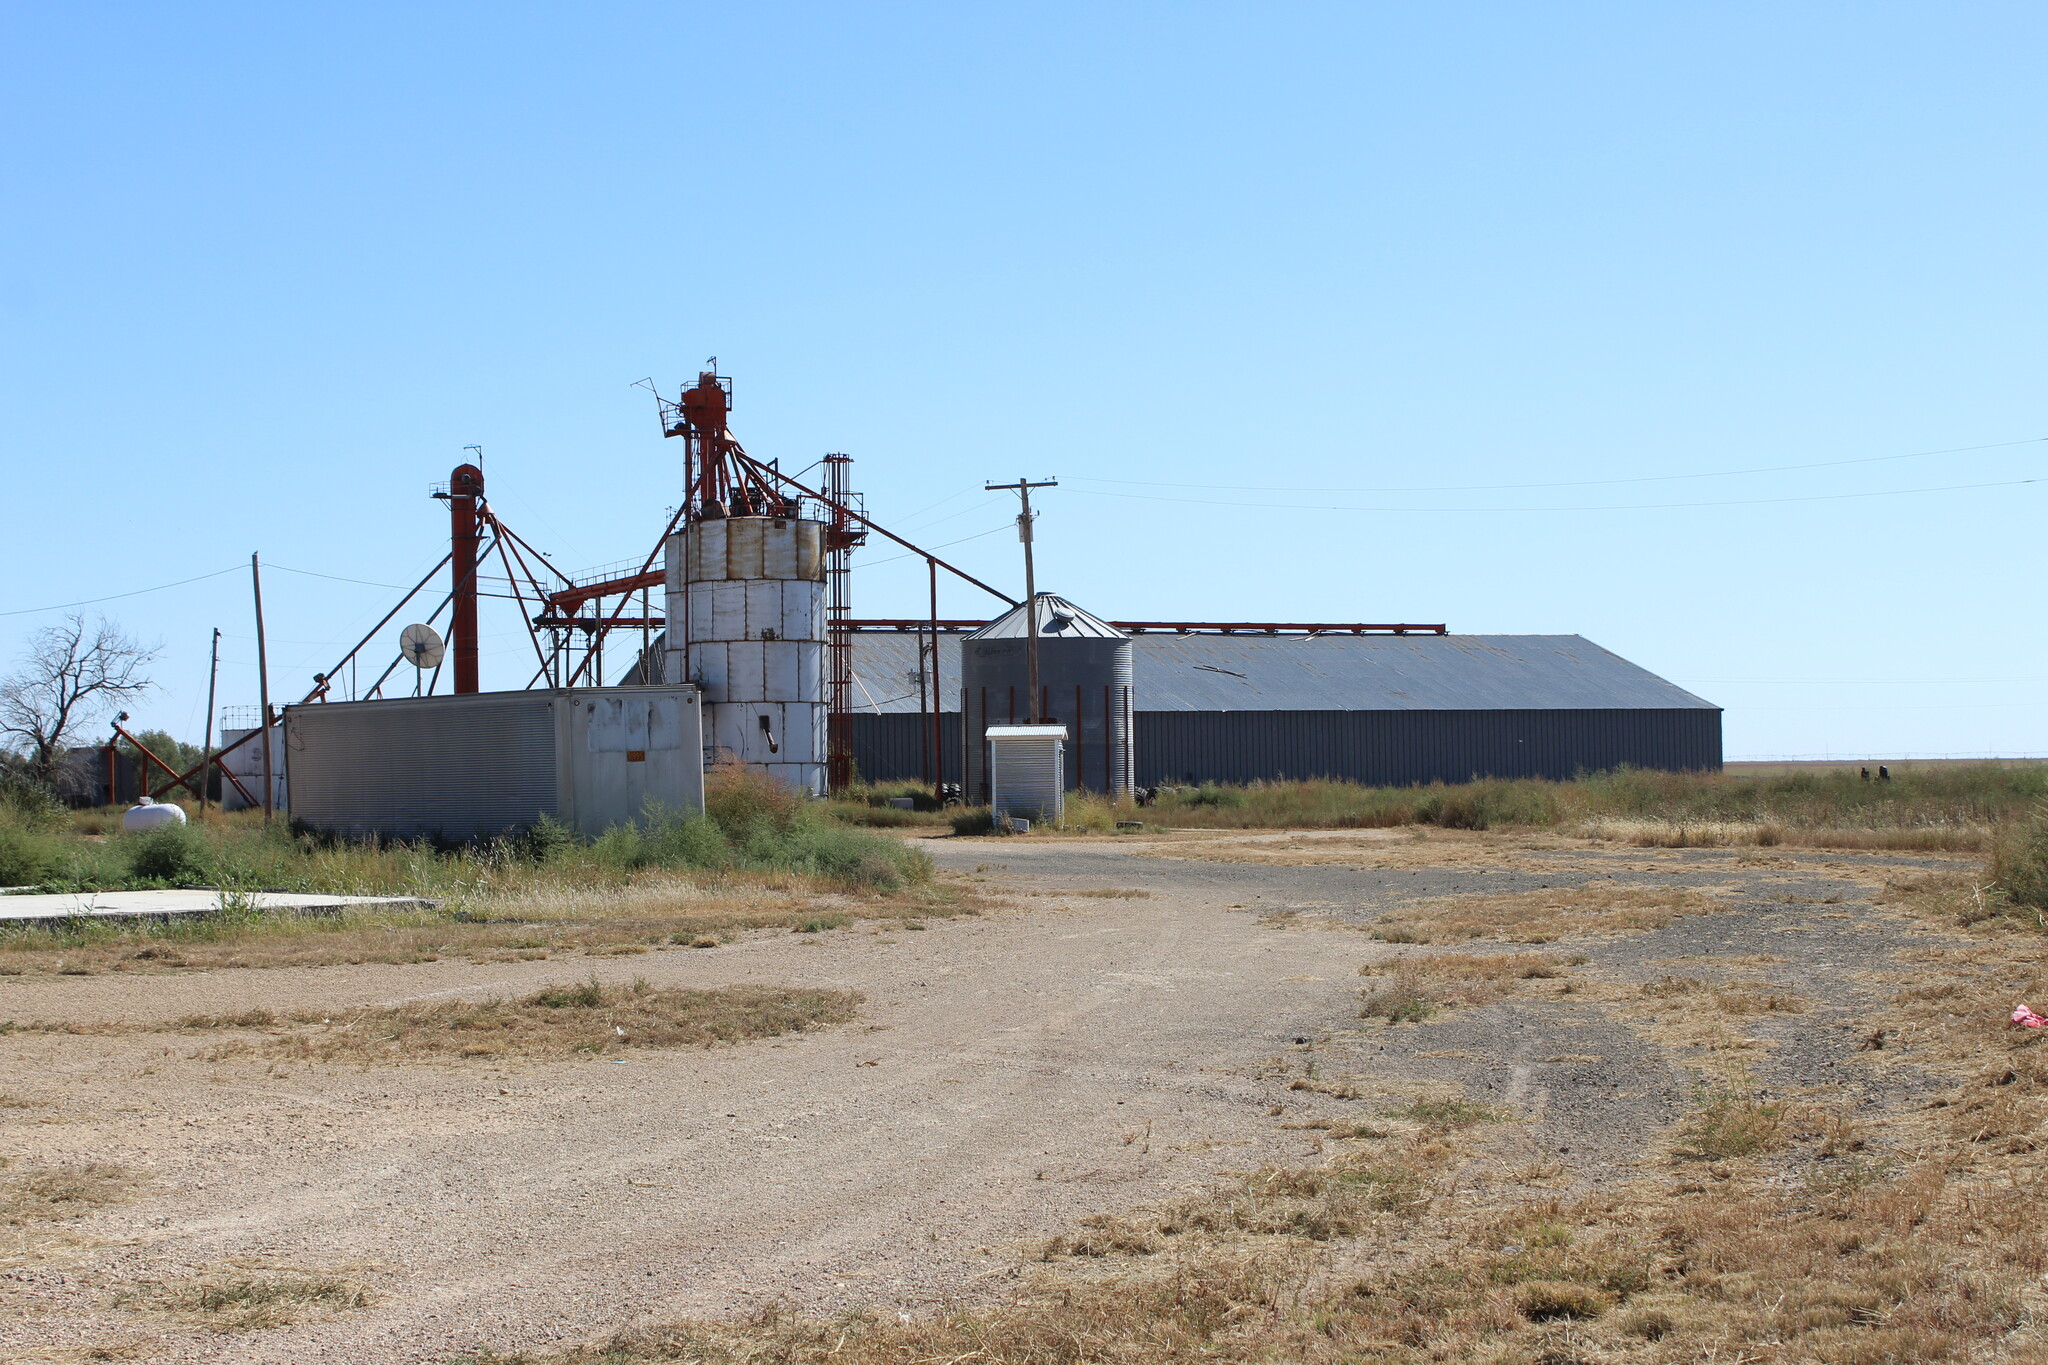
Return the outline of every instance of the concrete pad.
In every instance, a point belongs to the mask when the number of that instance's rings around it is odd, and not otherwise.
[[[77,919],[102,920],[170,919],[213,914],[221,910],[221,894],[215,890],[154,890],[48,894],[0,894],[0,925],[57,923]],[[368,906],[395,910],[436,908],[439,901],[409,897],[380,897],[268,892],[247,893],[248,904],[263,911],[308,914],[334,914],[347,907]]]

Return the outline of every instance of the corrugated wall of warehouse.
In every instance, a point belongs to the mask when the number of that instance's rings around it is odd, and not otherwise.
[[[852,718],[852,744],[857,773],[861,779],[873,782],[922,780],[926,767],[931,725],[931,717],[908,713],[855,713]],[[962,727],[958,712],[946,712],[940,717],[944,759],[944,781],[958,784],[962,779],[961,747]]]
[[[1381,786],[1466,781],[1476,776],[1569,779],[1576,774],[1628,766],[1660,770],[1718,771],[1721,767],[1721,712],[1707,709],[1588,709],[1580,710],[1241,712],[1138,712],[1135,731],[1139,784],[1210,782],[1242,783],[1261,779],[1331,777]]]
[[[1475,776],[1569,778],[1578,773],[1627,766],[1658,770],[1718,771],[1722,763],[1721,713],[1716,709],[1687,708],[1458,711],[1306,711],[1136,712],[1134,780],[1143,785],[1332,777],[1383,786],[1465,781]],[[871,781],[916,780],[922,771],[924,749],[917,715],[854,715],[853,738],[860,775]],[[947,781],[959,781],[958,713],[943,717]]]

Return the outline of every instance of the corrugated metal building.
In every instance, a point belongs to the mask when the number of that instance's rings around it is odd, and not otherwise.
[[[548,689],[298,705],[285,708],[283,749],[293,819],[313,828],[353,838],[432,839],[454,842],[493,838],[529,827],[546,814],[590,837],[662,810],[702,810],[705,750],[698,692],[693,686]]]
[[[1565,778],[1624,765],[1665,770],[1719,770],[1722,761],[1720,708],[1576,635],[1291,635],[1145,633],[1134,636],[1135,778],[1140,785],[1331,777],[1385,785],[1464,781],[1476,776]],[[930,723],[920,724],[917,634],[865,630],[854,635],[853,741],[859,773],[869,780],[918,779],[926,770]],[[959,635],[940,636],[945,780],[959,781]]]

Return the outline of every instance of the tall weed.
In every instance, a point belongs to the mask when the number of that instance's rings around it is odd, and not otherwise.
[[[1159,794],[1147,821],[1189,828],[1374,828],[1417,824],[1462,829],[1566,827],[1656,845],[1813,843],[1823,846],[1965,850],[1984,847],[1988,829],[2031,818],[2048,825],[2048,817],[2029,815],[2036,802],[2048,801],[2048,764],[1989,763],[1898,767],[1890,781],[1864,781],[1855,770],[1801,770],[1753,773],[1677,773],[1625,768],[1565,780],[1480,778],[1466,783],[1382,788],[1324,779],[1178,789]]]
[[[1993,843],[1990,871],[1992,884],[2014,904],[2048,910],[2048,800],[2037,800],[2023,816],[2004,825],[1998,830]]]

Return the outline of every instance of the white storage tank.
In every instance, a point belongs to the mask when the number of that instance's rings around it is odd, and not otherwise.
[[[669,537],[665,547],[667,648],[663,677],[696,683],[704,697],[705,763],[736,762],[758,767],[799,791],[822,796],[826,779],[827,731],[825,685],[826,636],[824,522],[798,517],[741,516],[702,519]]]
[[[134,832],[145,831],[170,825],[183,825],[187,823],[187,818],[182,808],[174,804],[156,802],[153,798],[144,795],[138,804],[124,813],[122,824],[124,831]]]
[[[986,727],[992,809],[999,825],[1011,817],[1058,824],[1063,819],[1064,752],[1068,731],[1064,725],[998,725]]]

